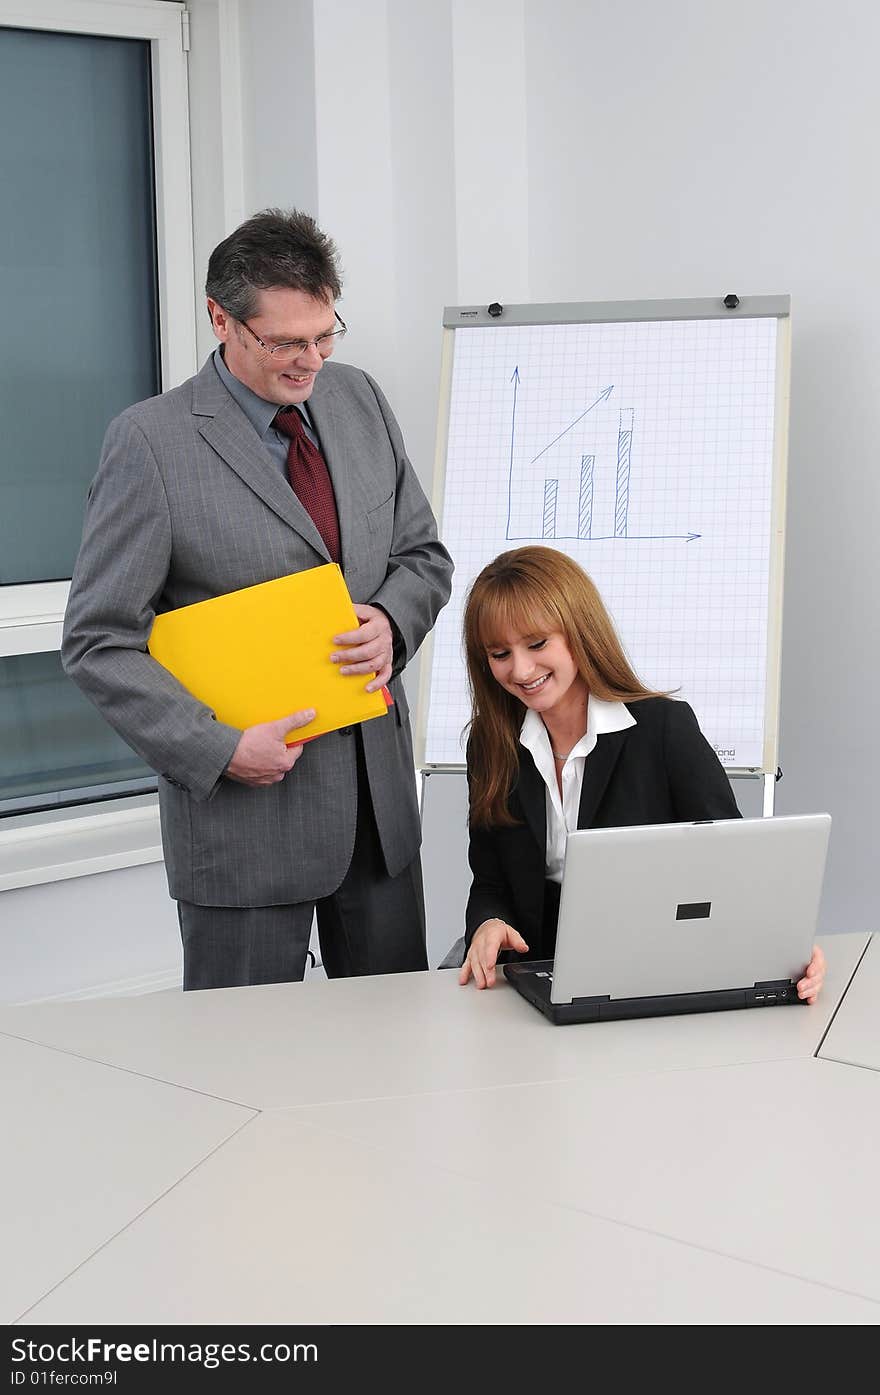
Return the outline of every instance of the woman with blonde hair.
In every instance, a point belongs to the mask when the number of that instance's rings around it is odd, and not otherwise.
[[[700,730],[690,705],[643,687],[630,665],[597,588],[581,567],[564,553],[544,546],[526,546],[502,554],[482,570],[470,589],[464,614],[464,641],[473,708],[467,752],[472,883],[466,914],[466,954],[459,981],[485,988],[494,984],[497,956],[553,959],[566,833],[574,829],[735,818],[740,816],[725,770]],[[823,981],[824,961],[818,948],[798,985],[799,996],[813,1002]]]

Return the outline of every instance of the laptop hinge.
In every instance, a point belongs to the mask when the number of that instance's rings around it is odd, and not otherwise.
[[[576,997],[571,999],[571,1005],[590,1004],[599,1004],[611,1001],[611,995],[595,995],[597,996]]]

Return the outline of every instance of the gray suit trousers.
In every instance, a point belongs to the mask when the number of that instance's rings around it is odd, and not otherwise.
[[[328,978],[425,970],[427,966],[423,889],[419,854],[398,875],[389,877],[379,839],[358,731],[358,803],[355,842],[351,862],[341,884],[333,893],[316,901],[261,907],[213,907],[177,902],[184,956],[184,991],[302,980],[304,975],[313,916],[316,912],[322,960]]]

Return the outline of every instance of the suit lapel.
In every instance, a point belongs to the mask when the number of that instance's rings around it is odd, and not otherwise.
[[[529,752],[524,749],[520,756],[518,781],[515,790],[526,821],[537,842],[543,860],[546,854],[546,788]]]
[[[251,424],[221,382],[210,359],[194,381],[193,410],[200,434],[223,460],[273,512],[294,529],[326,560],[330,560],[326,547],[316,526],[256,434]]]
[[[588,828],[592,825],[611,776],[631,727],[619,731],[607,732],[599,736],[595,747],[584,762],[584,774],[577,823],[579,829]]]
[[[584,775],[578,812],[577,828],[589,828],[594,820],[621,752],[632,727],[617,731],[607,732],[599,736],[595,747],[584,763]],[[523,748],[520,754],[518,777],[514,792],[519,801],[524,818],[537,842],[543,858],[546,848],[546,787],[529,752]]]

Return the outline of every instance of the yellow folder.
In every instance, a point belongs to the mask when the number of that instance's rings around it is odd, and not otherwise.
[[[333,635],[356,629],[358,622],[342,572],[336,564],[330,563],[160,614],[155,619],[147,649],[194,696],[214,710],[219,721],[241,728],[276,719],[312,706],[317,713],[314,721],[290,734],[293,740],[309,739],[341,727],[384,715],[388,709],[384,691],[365,692],[370,674],[342,675],[330,659]]]

